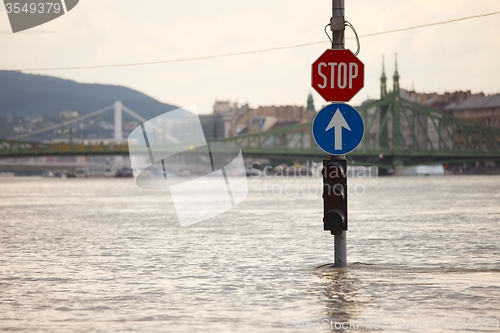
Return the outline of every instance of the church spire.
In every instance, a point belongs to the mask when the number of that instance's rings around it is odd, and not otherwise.
[[[399,81],[400,77],[398,71],[397,58],[397,54],[396,52],[395,59],[395,72],[393,78],[393,91],[398,93],[399,95],[399,90],[400,86],[399,85]]]
[[[385,74],[385,67],[384,54],[382,57],[382,75],[380,80],[381,82],[381,99],[385,97],[387,94],[387,78]]]

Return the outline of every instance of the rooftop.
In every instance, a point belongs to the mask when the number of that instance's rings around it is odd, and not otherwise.
[[[476,109],[481,108],[493,108],[500,107],[500,94],[497,94],[488,96],[479,95],[475,95],[471,96],[454,108],[454,110]]]

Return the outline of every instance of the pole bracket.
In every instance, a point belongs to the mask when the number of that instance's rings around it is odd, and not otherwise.
[[[331,17],[330,22],[331,30],[332,32],[339,31],[345,31],[345,17],[343,16],[333,16],[335,17]]]

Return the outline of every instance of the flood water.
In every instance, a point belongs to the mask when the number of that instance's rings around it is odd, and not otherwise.
[[[333,261],[333,237],[322,228],[321,178],[249,178],[250,192],[246,200],[234,209],[208,221],[180,228],[169,192],[140,189],[131,179],[48,179],[12,178],[0,179],[0,331],[38,332],[290,332],[339,330],[350,331],[433,332],[486,331],[497,332],[500,319],[500,176],[446,176],[349,179],[349,198],[348,265],[347,269],[315,268]]]

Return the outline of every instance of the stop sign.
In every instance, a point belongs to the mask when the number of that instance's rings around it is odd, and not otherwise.
[[[364,65],[349,49],[327,49],[312,65],[312,86],[327,102],[347,102],[353,98],[364,86]]]

